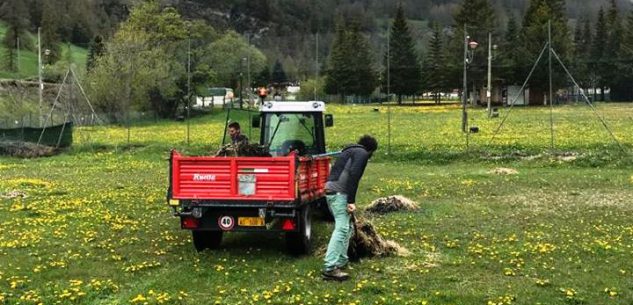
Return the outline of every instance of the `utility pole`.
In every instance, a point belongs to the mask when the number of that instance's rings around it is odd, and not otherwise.
[[[240,89],[239,94],[240,101],[239,106],[241,110],[243,107],[243,64],[244,58],[240,58],[240,64],[239,81],[239,85]]]
[[[391,155],[391,114],[390,91],[390,39],[391,29],[388,29],[387,32],[387,98],[388,120],[388,155]]]
[[[315,51],[315,69],[316,75],[314,89],[314,99],[316,102],[317,98],[317,89],[319,82],[319,35],[318,30],[315,35],[316,44]]]
[[[191,144],[190,143],[190,119],[191,97],[191,39],[189,36],[188,41],[188,50],[187,79],[187,119],[186,117],[187,123],[187,145]]]
[[[464,25],[464,43],[463,66],[463,78],[462,101],[462,131],[467,133],[467,116],[466,107],[468,90],[467,87],[468,86],[467,81],[467,76],[468,54],[468,46],[469,38],[467,32],[466,25]]]
[[[18,75],[20,72],[20,56],[20,38],[18,37],[16,38],[17,54],[17,60],[16,65],[17,63],[17,67]]]
[[[492,113],[491,108],[491,77],[492,71],[491,67],[492,59],[492,41],[491,43],[492,37],[491,32],[489,32],[488,35],[488,60],[487,81],[487,88],[486,92],[487,104],[487,109],[488,117],[490,118]]]
[[[38,27],[38,76],[39,98],[39,105],[38,110],[39,127],[43,127],[42,124],[42,115],[43,93],[42,71],[42,64],[41,37],[41,28]]]
[[[248,93],[249,104],[253,104],[254,106],[254,101],[252,101],[252,91],[251,74],[250,70],[251,58],[251,34],[247,33],[248,46],[247,61],[247,90],[248,88],[247,95]]]
[[[554,138],[553,115],[553,94],[552,71],[552,55],[553,51],[552,44],[551,18],[548,22],[548,43],[549,65],[549,92],[550,114],[550,120],[551,142],[551,149],[554,150]]]

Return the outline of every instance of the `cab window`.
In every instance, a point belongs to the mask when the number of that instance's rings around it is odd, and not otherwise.
[[[315,141],[315,122],[313,114],[307,113],[282,113],[273,113],[266,116],[264,128],[265,138],[265,144],[268,144],[272,155],[277,156],[281,156],[286,155],[293,150],[297,150],[301,155],[306,154],[314,154],[318,153]]]

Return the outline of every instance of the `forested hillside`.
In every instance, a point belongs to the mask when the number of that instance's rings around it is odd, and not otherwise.
[[[380,0],[229,0],[205,1],[201,0],[161,0],[162,4],[176,7],[184,17],[202,19],[210,22],[212,26],[219,28],[231,28],[239,32],[268,32],[276,36],[281,36],[299,33],[328,32],[333,31],[336,15],[355,15],[363,18],[364,31],[376,31],[375,19],[390,18],[394,15],[397,4],[402,3],[405,9],[405,16],[410,19],[435,21],[445,25],[452,25],[454,12],[463,1],[459,0],[406,0],[400,1]],[[130,7],[142,1],[138,0],[19,0],[24,7],[22,18],[28,21],[28,28],[34,32],[37,27],[54,27],[60,40],[87,44],[96,34],[106,35],[111,34],[119,23],[127,17]],[[569,0],[565,3],[567,16],[571,19],[584,18],[595,19],[595,13],[601,6],[606,7],[609,1]],[[522,16],[528,5],[528,0],[492,0],[491,3],[497,15],[500,25],[504,25],[509,16]],[[0,6],[0,19],[7,20],[14,12],[7,11],[12,0],[4,0]],[[617,0],[618,6],[629,11],[631,4],[628,0]]]

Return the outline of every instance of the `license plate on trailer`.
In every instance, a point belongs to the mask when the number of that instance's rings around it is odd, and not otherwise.
[[[238,217],[238,224],[239,226],[252,227],[261,226],[265,226],[265,223],[264,218],[256,217]]]

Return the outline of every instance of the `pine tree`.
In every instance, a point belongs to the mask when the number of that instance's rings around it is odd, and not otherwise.
[[[378,80],[376,72],[374,68],[373,57],[370,48],[368,39],[361,33],[361,29],[360,22],[352,19],[349,29],[347,58],[351,65],[352,74],[350,75],[351,79],[350,93],[357,96],[364,97],[368,97],[374,90],[378,84]]]
[[[486,39],[488,32],[493,32],[496,25],[495,18],[496,16],[493,8],[488,0],[465,0],[456,15],[454,16],[456,29],[462,32],[462,38],[463,36],[463,28],[466,24],[468,34],[474,39],[481,41]]]
[[[17,71],[18,65],[17,51],[18,49],[18,40],[23,44],[27,41],[26,36],[26,30],[29,23],[27,10],[23,0],[8,0],[1,8],[0,17],[6,22],[7,30],[3,38],[2,43],[6,50],[4,58],[4,65],[7,70],[12,71]]]
[[[275,86],[286,86],[288,82],[288,78],[282,64],[280,60],[276,60],[275,64],[274,64],[271,78],[272,82]]]
[[[386,73],[389,73],[389,80],[390,92],[397,95],[398,104],[401,104],[403,95],[412,95],[418,93],[422,84],[422,72],[419,63],[418,55],[415,49],[414,42],[405,19],[403,7],[400,5],[397,10],[396,16],[390,32],[389,51],[385,56],[385,67],[389,67],[389,71],[384,70],[383,80],[387,81]]]
[[[582,87],[586,89],[591,87],[592,83],[591,73],[589,69],[590,61],[591,47],[593,43],[593,36],[591,24],[590,20],[586,20],[583,25],[583,32],[584,44],[585,45],[581,46],[583,54],[584,61],[584,65],[586,70],[584,76],[582,74],[580,78],[584,80],[584,84],[581,84]]]
[[[522,48],[527,51],[520,65],[525,68],[524,73],[525,77],[532,66],[543,48],[544,44],[548,42],[548,22],[551,21],[552,41],[551,47],[555,50],[563,62],[567,62],[570,54],[572,41],[567,24],[567,20],[564,14],[564,0],[531,0],[525,16],[523,20],[522,35]],[[549,83],[547,57],[546,51],[540,61],[538,66],[529,82],[531,99],[540,103],[544,95],[549,92]],[[561,68],[552,70],[553,90],[566,86],[566,77]],[[558,66],[554,62],[553,67]],[[551,60],[556,61],[554,56]]]
[[[594,88],[601,88],[601,100],[604,100],[604,92],[606,85],[606,81],[605,77],[608,72],[606,70],[606,58],[605,49],[608,39],[607,25],[603,8],[601,8],[598,13],[593,42],[591,49],[590,60],[589,65],[593,75]],[[594,89],[594,101],[596,98],[596,92]]]
[[[52,0],[43,2],[43,8],[41,24],[42,52],[45,52],[42,59],[48,64],[52,64],[61,58],[61,50],[59,45],[60,39],[58,32],[59,27],[58,18],[58,14],[55,6]]]
[[[452,87],[462,87],[462,72],[464,60],[463,58],[464,52],[464,36],[465,38],[464,28],[466,28],[466,33],[472,41],[482,42],[487,40],[488,32],[494,32],[496,25],[496,15],[489,0],[464,0],[454,17],[455,21],[454,27],[454,35],[450,41],[450,53],[447,65],[449,69],[449,81]],[[469,69],[469,78],[476,79],[484,79],[485,64],[472,64]]]
[[[424,84],[424,88],[432,92],[435,103],[439,104],[441,101],[441,93],[447,89],[445,70],[445,64],[444,49],[441,29],[438,23],[430,22],[429,27],[432,31],[429,43],[428,53],[424,61],[424,69],[425,73]]]
[[[89,47],[87,60],[86,65],[87,63],[87,71],[89,71],[95,66],[97,58],[101,56],[105,51],[105,45],[103,41],[103,37],[101,35],[97,35],[93,40],[90,45]]]
[[[263,69],[257,74],[253,80],[253,84],[258,87],[268,87],[271,82],[271,73],[269,65],[265,65]]]
[[[346,95],[369,96],[374,89],[377,83],[377,77],[373,67],[373,63],[368,41],[362,34],[360,30],[360,25],[358,21],[352,19],[346,23],[341,20],[337,24],[337,28],[335,38],[333,42],[326,73],[326,80],[325,91],[329,94],[340,94],[344,102]]]
[[[591,44],[591,38],[590,23],[587,19],[586,21],[579,20],[576,25],[574,36],[574,45],[573,58],[574,58],[572,67],[575,79],[577,80],[582,88],[586,88],[590,85],[589,76],[588,78],[589,70],[588,64],[589,58],[589,47]]]
[[[610,89],[610,100],[626,100],[627,98],[625,93],[630,85],[630,83],[623,82],[622,71],[622,65],[620,65],[620,58],[623,35],[623,29],[618,10],[617,4],[615,0],[611,0],[611,5],[607,14],[607,41],[605,53],[605,73],[604,77],[606,86]]]
[[[514,15],[511,15],[509,19],[508,18],[507,29],[502,43],[500,46],[500,60],[502,67],[500,72],[501,76],[505,79],[508,84],[522,84],[525,79],[525,75],[522,74],[522,69],[520,65],[521,60],[524,55],[521,48],[515,47],[520,44],[520,31]]]
[[[352,74],[346,53],[350,53],[346,44],[348,35],[345,29],[344,21],[342,19],[337,22],[335,37],[333,41],[326,71],[326,78],[325,91],[329,94],[340,94],[344,102],[345,96],[350,93],[350,74]]]
[[[621,51],[620,56],[622,60],[620,69],[621,73],[623,83],[633,84],[633,11],[630,11],[626,21],[626,25],[623,29],[623,38]],[[628,86],[623,93],[623,98],[624,98],[630,101],[633,100],[633,86]]]

